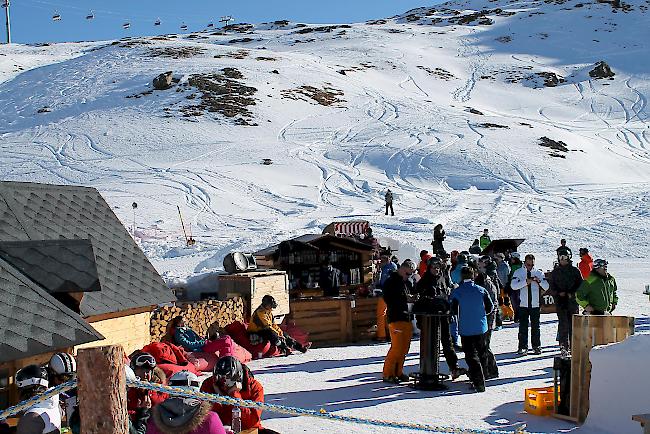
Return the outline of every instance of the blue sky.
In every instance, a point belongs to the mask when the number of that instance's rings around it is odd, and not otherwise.
[[[435,0],[331,0],[325,1],[303,0],[242,0],[236,1],[214,0],[184,0],[180,1],[162,0],[116,0],[110,1],[82,0],[11,0],[12,38],[14,42],[23,43],[113,39],[122,37],[168,33],[179,33],[182,22],[187,24],[189,31],[201,30],[212,20],[217,27],[220,16],[231,15],[239,22],[255,23],[283,19],[299,22],[314,23],[334,23],[357,22],[391,16],[413,8],[439,2]],[[61,15],[61,21],[54,22],[51,17],[56,13]],[[92,21],[84,18],[93,10],[95,17]],[[131,26],[127,31],[122,28],[122,24],[128,21]],[[155,28],[153,24],[159,17],[162,24]],[[4,39],[4,25],[2,33]]]

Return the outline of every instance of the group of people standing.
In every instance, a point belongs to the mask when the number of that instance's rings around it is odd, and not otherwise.
[[[409,308],[420,297],[436,298],[448,302],[450,315],[441,320],[441,345],[452,380],[467,373],[474,391],[481,392],[485,390],[485,381],[499,376],[496,359],[490,348],[492,333],[500,329],[505,321],[512,321],[519,329],[516,353],[521,356],[529,354],[529,335],[533,354],[542,354],[540,315],[543,294],[553,295],[558,319],[558,340],[562,356],[569,356],[571,348],[572,318],[582,305],[584,314],[602,315],[611,313],[617,305],[616,281],[607,271],[607,260],[601,259],[593,260],[586,247],[579,250],[581,260],[577,267],[572,264],[572,254],[563,238],[557,252],[557,261],[551,271],[545,273],[536,267],[534,254],[526,254],[522,260],[518,251],[509,251],[479,256],[466,251],[447,253],[444,248],[445,232],[441,224],[434,228],[433,246],[435,255],[423,250],[418,264],[408,259],[399,264],[395,257],[382,256],[380,276],[377,285],[383,298],[378,302],[377,319],[377,340],[384,341],[390,339],[391,345],[383,366],[383,381],[397,383],[410,381],[403,368],[413,334],[413,316]],[[490,243],[489,230],[485,229],[482,236],[475,241],[482,252]],[[459,366],[457,352],[464,352],[467,370]]]

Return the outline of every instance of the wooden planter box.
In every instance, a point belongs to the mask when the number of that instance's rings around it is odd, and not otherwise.
[[[574,315],[573,320],[571,373],[570,416],[582,424],[585,420],[589,410],[589,393],[592,367],[589,358],[589,353],[594,346],[620,342],[634,334],[634,318],[625,316],[595,315],[590,316]]]
[[[291,301],[291,311],[290,318],[297,326],[310,334],[309,340],[316,346],[323,346],[350,343],[368,339],[374,335],[367,330],[376,323],[376,298],[364,298],[356,299],[344,297],[329,298],[321,297],[320,298],[302,299]]]

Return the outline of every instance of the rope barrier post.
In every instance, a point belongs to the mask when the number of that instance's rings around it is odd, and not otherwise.
[[[78,392],[79,407],[81,423],[81,431],[85,434],[129,434],[128,421],[126,383],[124,369],[124,351],[122,346],[105,346],[79,350],[77,358]]]

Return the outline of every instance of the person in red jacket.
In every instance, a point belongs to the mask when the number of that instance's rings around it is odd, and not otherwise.
[[[162,384],[167,385],[167,379],[162,369],[157,367],[156,361],[152,355],[148,353],[142,352],[133,357],[131,361],[130,366],[136,377],[142,381]],[[168,395],[161,392],[151,391],[130,387],[127,392],[127,408],[132,420],[136,414],[138,409],[143,408],[151,408],[161,403],[167,399]]]
[[[427,250],[423,250],[420,252],[420,256],[421,260],[418,267],[418,274],[420,277],[424,276],[428,269],[428,261],[433,257]]]
[[[260,382],[256,380],[248,367],[232,356],[224,356],[217,361],[213,371],[213,376],[205,380],[202,385],[201,390],[203,392],[258,402],[264,402],[264,389]],[[268,430],[262,430],[261,423],[261,410],[241,407],[241,422],[242,430],[256,428],[261,432],[272,432]],[[218,414],[224,425],[232,425],[232,406],[214,403],[211,410]]]
[[[581,260],[579,264],[578,263],[578,268],[583,279],[584,280],[587,278],[593,269],[593,259],[589,252],[587,248],[580,248],[579,253]]]

